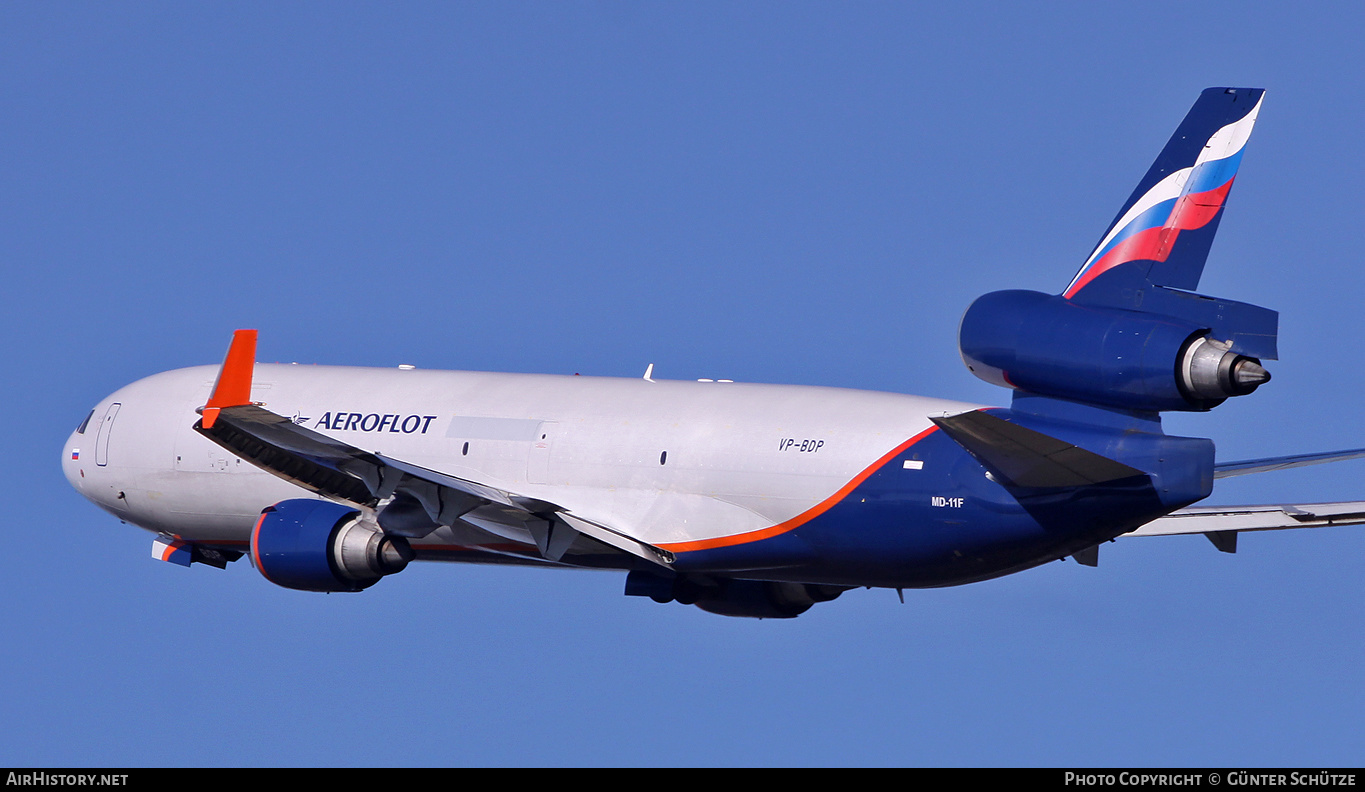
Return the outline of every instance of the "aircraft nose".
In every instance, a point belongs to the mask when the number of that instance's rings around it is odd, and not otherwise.
[[[120,499],[122,487],[118,477],[108,465],[109,436],[113,418],[118,413],[119,403],[105,401],[96,406],[67,439],[63,447],[62,456],[63,473],[75,490],[87,499],[103,508],[116,510],[127,507]]]

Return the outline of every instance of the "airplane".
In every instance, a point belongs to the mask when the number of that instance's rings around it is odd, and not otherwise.
[[[1223,552],[1235,552],[1239,532],[1365,523],[1365,502],[1199,507],[1217,478],[1364,457],[1365,448],[1218,464],[1212,440],[1164,434],[1163,411],[1203,412],[1256,391],[1271,378],[1262,361],[1277,359],[1278,313],[1266,308],[1195,293],[1263,96],[1263,89],[1209,88],[1198,99],[1072,280],[1058,295],[1016,290],[987,293],[967,308],[958,333],[961,356],[971,373],[1012,392],[1008,409],[886,392],[718,381],[629,378],[256,364],[256,330],[237,330],[222,364],[169,371],[134,382],[101,400],[65,443],[63,472],[79,493],[116,517],[153,533],[153,556],[163,561],[224,567],[244,555],[270,583],[307,592],[359,592],[417,560],[625,571],[625,593],[736,617],[791,618],[857,587],[911,590],[979,582],[1068,558],[1095,567],[1100,545],[1121,537],[1201,533]]]

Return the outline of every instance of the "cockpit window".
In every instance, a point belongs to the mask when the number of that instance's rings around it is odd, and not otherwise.
[[[82,421],[77,430],[77,434],[84,434],[90,421],[95,413],[93,408],[83,421]]]

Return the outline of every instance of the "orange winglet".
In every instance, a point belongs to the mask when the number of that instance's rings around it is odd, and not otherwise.
[[[206,429],[212,427],[221,409],[227,407],[250,404],[257,337],[257,331],[253,329],[239,329],[234,332],[233,339],[209,400],[202,410],[202,426]]]

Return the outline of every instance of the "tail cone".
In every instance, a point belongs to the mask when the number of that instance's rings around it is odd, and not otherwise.
[[[1243,359],[1236,364],[1233,374],[1233,379],[1238,390],[1244,393],[1249,393],[1257,387],[1271,379],[1270,373],[1255,361],[1250,359]]]

